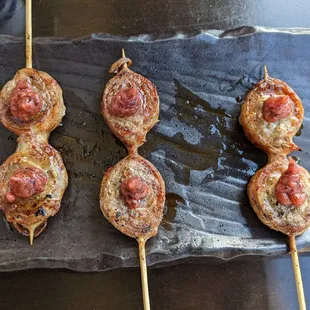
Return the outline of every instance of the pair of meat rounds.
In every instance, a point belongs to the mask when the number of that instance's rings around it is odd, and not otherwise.
[[[269,157],[269,163],[253,176],[248,186],[248,194],[251,205],[258,217],[264,224],[289,236],[302,234],[310,225],[310,177],[308,171],[296,164],[292,157],[288,160],[286,156],[291,152],[300,148],[292,142],[293,136],[297,133],[302,123],[304,112],[301,101],[294,91],[285,82],[270,77],[265,72],[265,78],[256,85],[248,94],[241,110],[240,121],[246,135],[251,142],[266,152]]]
[[[0,119],[4,126],[19,136],[17,151],[2,164],[0,171],[0,209],[4,211],[7,220],[12,223],[19,232],[25,235],[38,236],[45,228],[49,217],[55,215],[59,210],[62,198],[68,183],[68,176],[60,154],[52,147],[48,143],[47,139],[50,132],[59,125],[65,113],[65,108],[62,96],[62,90],[54,79],[46,73],[32,69],[27,68],[18,71],[12,80],[3,87],[0,98]]]
[[[142,76],[128,69],[132,60],[123,57],[111,66],[110,73],[117,73],[117,75],[109,81],[105,88],[102,101],[102,113],[109,128],[127,147],[129,155],[105,173],[101,186],[100,201],[100,207],[105,217],[121,232],[136,239],[143,238],[145,241],[156,234],[162,218],[165,199],[165,189],[164,182],[160,174],[152,164],[137,154],[137,149],[145,142],[147,132],[157,123],[159,114],[159,99],[155,85]]]

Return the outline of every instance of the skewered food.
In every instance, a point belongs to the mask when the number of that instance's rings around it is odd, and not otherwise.
[[[129,152],[134,151],[145,142],[147,132],[158,122],[159,110],[159,99],[155,85],[142,76],[130,70],[127,65],[131,65],[131,60],[124,57],[111,66],[110,73],[119,73],[109,81],[105,88],[102,103],[102,113],[106,122],[110,129],[126,146]]]
[[[111,66],[110,71],[118,74],[109,81],[104,91],[101,108],[105,121],[110,129],[125,145],[130,154],[105,173],[101,186],[100,199],[100,207],[105,217],[119,230],[124,234],[137,239],[139,246],[141,274],[144,309],[149,310],[150,306],[147,279],[147,273],[145,249],[145,242],[157,233],[158,227],[162,219],[165,199],[165,187],[164,182],[159,172],[150,162],[138,155],[138,149],[146,140],[146,133],[158,122],[159,108],[159,101],[156,88],[150,81],[128,69],[132,61],[125,57],[123,49],[123,57]]]
[[[309,201],[310,187],[310,177],[308,171],[296,164],[292,157],[288,160],[284,157],[276,157],[278,158],[258,171],[251,180],[248,187],[248,194],[251,205],[258,216],[263,223],[271,228],[282,232],[287,235],[298,235],[304,232],[310,225],[310,205]]]
[[[306,306],[295,236],[301,234],[310,227],[310,177],[308,171],[300,166],[291,158],[287,159],[287,155],[291,152],[300,148],[292,142],[292,138],[297,132],[303,120],[304,113],[301,101],[294,91],[283,81],[269,77],[266,66],[264,66],[264,77],[248,94],[241,110],[240,121],[246,135],[253,144],[265,151],[268,155],[268,163],[253,176],[248,186],[248,194],[251,206],[261,221],[270,228],[281,232],[289,236],[289,241],[291,252],[298,298],[300,309],[306,309]]]
[[[294,150],[299,149],[292,140],[302,123],[304,113],[301,101],[292,89],[282,81],[270,77],[265,70],[265,77],[248,94],[241,111],[240,122],[244,129],[246,136],[256,145],[266,152],[270,158],[268,164],[257,172],[250,181],[248,188],[248,194],[251,205],[259,218],[264,224],[289,236],[300,235],[310,226],[310,176],[307,170],[296,164],[292,158],[287,159],[286,155]]]
[[[13,79],[4,86],[0,95],[0,119],[3,125],[19,136],[17,151],[7,159],[0,168],[0,209],[4,211],[7,220],[12,223],[17,230],[24,235],[30,236],[30,242],[43,231],[47,224],[47,219],[57,213],[60,207],[62,198],[68,183],[67,173],[60,155],[53,147],[48,144],[48,136],[60,123],[65,113],[65,108],[62,97],[62,90],[54,79],[46,73],[28,67],[17,72]]]
[[[162,218],[163,207],[165,198],[164,185],[162,178],[156,168],[149,162],[138,155],[134,154],[127,157],[106,172],[102,184],[100,198],[101,209],[106,218],[119,230],[123,233],[129,236],[137,239],[142,237],[146,240],[155,235]]]
[[[150,81],[127,68],[131,62],[130,58],[123,57],[112,66],[109,72],[119,72],[116,76],[109,81],[104,91],[102,102],[102,113],[107,124],[111,131],[122,140],[128,149],[129,155],[105,173],[102,183],[100,197],[100,207],[106,218],[121,232],[131,237],[137,238],[142,237],[146,240],[157,233],[157,228],[162,219],[165,196],[164,183],[160,174],[152,164],[138,155],[137,150],[145,141],[146,133],[158,122],[159,108],[159,101],[156,88]]]
[[[0,104],[0,118],[3,125],[11,131],[18,135],[23,135],[28,134],[33,135],[37,134],[42,135],[47,135],[59,125],[65,113],[65,108],[62,96],[62,91],[57,82],[47,73],[30,68],[26,68],[18,71],[12,80],[8,81],[1,91]]]
[[[292,140],[300,127],[303,120],[304,112],[302,104],[300,99],[294,91],[285,83],[278,79],[272,78],[267,74],[248,94],[242,108],[240,118],[240,123],[244,130],[245,134],[251,142],[264,151],[269,154],[288,154],[295,150],[299,150],[299,147],[294,144]]]

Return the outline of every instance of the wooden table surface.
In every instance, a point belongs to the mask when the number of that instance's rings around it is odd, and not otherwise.
[[[33,7],[34,25],[34,36],[64,36],[77,37],[96,32],[104,32],[120,35],[133,35],[143,33],[151,33],[156,35],[179,32],[190,32],[213,28],[226,29],[243,25],[261,25],[275,27],[310,27],[310,2],[306,0],[295,1],[255,0],[218,1],[190,0],[143,1],[97,0],[82,1],[68,0],[60,1],[36,0]],[[197,309],[298,309],[294,278],[290,256],[274,258],[266,258],[254,257],[227,262],[206,260],[199,264],[189,264],[163,268],[153,268],[149,270],[149,280],[152,309],[174,310]],[[142,300],[139,269],[122,269],[100,273],[80,274],[67,271],[54,271],[40,270],[1,274],[0,289],[0,309],[28,310],[41,309],[97,310],[102,309],[142,309]],[[22,1],[17,1],[19,17],[0,24],[0,33],[4,34],[23,35]],[[310,306],[310,255],[302,255],[300,260],[307,302]]]

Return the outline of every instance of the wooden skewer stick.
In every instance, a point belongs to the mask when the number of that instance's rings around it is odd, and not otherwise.
[[[30,245],[33,245],[34,234],[34,230],[29,230],[29,239]]]
[[[27,230],[28,230],[29,235],[29,239],[30,245],[33,245],[34,235],[36,228],[43,224],[45,222],[43,221],[41,222],[40,222],[30,225],[23,225],[23,227]]]
[[[25,32],[26,50],[26,68],[32,68],[32,1],[30,0],[26,0],[26,28]],[[34,244],[33,243],[34,233],[34,229],[30,229],[29,232],[29,237],[30,245]]]
[[[267,69],[267,67],[268,66],[264,65],[264,79],[268,78],[269,76]]]
[[[146,259],[145,248],[146,240],[142,237],[138,239],[139,249],[140,272],[141,274],[142,290],[143,300],[144,310],[150,310],[150,303],[149,294],[148,283],[147,268]],[[128,67],[127,63],[124,63],[122,66],[123,69],[127,69]],[[123,47],[122,50],[122,58],[125,58],[125,51]]]
[[[296,246],[296,243],[295,236],[290,236],[289,239],[290,248],[291,252],[293,266],[297,291],[299,306],[300,310],[306,310],[306,306],[304,292],[303,286],[302,279],[299,262],[298,254]]]
[[[125,51],[123,47],[122,50],[122,58],[123,58],[127,57],[125,55]],[[125,63],[122,65],[124,69],[128,67],[127,64],[128,63]]]
[[[144,310],[150,310],[150,305],[149,294],[148,285],[147,266],[146,262],[145,245],[146,242],[143,237],[138,239],[139,249],[139,254],[140,264],[141,276],[142,288],[143,300]]]
[[[26,45],[26,68],[32,68],[32,1],[30,0],[26,0],[26,29],[25,33]]]

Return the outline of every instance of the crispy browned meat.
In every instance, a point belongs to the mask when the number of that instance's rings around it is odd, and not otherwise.
[[[153,165],[145,159],[137,155],[130,155],[108,170],[105,174],[101,185],[100,202],[101,209],[106,218],[119,230],[123,233],[131,237],[136,238],[142,237],[146,240],[155,235],[156,235],[158,227],[162,219],[165,199],[165,187],[161,175]],[[139,178],[147,186],[148,190],[144,189],[142,195],[136,197],[139,201],[135,207],[131,208],[126,201],[126,197],[122,194],[121,185],[125,181],[134,178]]]
[[[104,91],[102,102],[102,113],[106,122],[110,129],[126,146],[129,152],[128,156],[106,172],[102,181],[100,197],[100,207],[105,217],[121,232],[133,238],[143,238],[145,241],[156,234],[162,218],[165,199],[165,185],[160,174],[152,164],[138,155],[137,150],[145,141],[146,133],[158,122],[159,108],[159,100],[155,86],[148,80],[140,75],[133,72],[127,68],[127,64],[131,64],[130,59],[123,57],[112,66],[110,72],[120,72],[109,81]]]
[[[49,217],[54,215],[58,212],[64,192],[67,186],[68,179],[66,170],[60,155],[56,150],[47,143],[38,143],[34,137],[26,136],[19,145],[17,151],[6,160],[1,167],[0,172],[0,207],[4,212],[8,221],[24,227],[23,234],[28,235],[27,227],[32,226],[38,223],[46,221]],[[43,191],[41,190],[28,197],[18,197],[16,194],[14,201],[9,202],[7,198],[7,194],[12,192],[12,188],[10,182],[15,174],[19,171],[27,169],[33,169],[35,168],[43,172],[47,178]]]
[[[279,202],[276,195],[276,186],[279,180],[285,173],[289,167],[289,162],[284,156],[280,156],[271,163],[267,164],[264,168],[260,169],[252,178],[248,187],[248,194],[251,205],[261,221],[272,229],[280,231],[287,235],[298,235],[303,233],[310,225],[310,177],[307,170],[297,165],[299,171],[300,181],[302,181],[304,193],[308,194],[304,202],[298,206],[291,204],[286,205]]]
[[[46,227],[47,219],[58,212],[68,181],[67,173],[60,154],[54,148],[48,144],[48,137],[50,132],[59,125],[65,112],[62,96],[62,91],[56,81],[46,73],[32,69],[22,69],[17,72],[13,79],[3,87],[0,97],[0,120],[10,130],[19,135],[17,151],[2,164],[0,171],[0,208],[5,214],[7,220],[13,224],[19,232],[25,235],[31,234],[35,236],[39,235]]]
[[[283,153],[287,154],[300,148],[293,143],[292,139],[300,127],[303,119],[304,113],[301,101],[297,95],[287,84],[280,80],[268,76],[262,80],[249,92],[241,109],[240,122],[248,139],[259,148],[269,154],[276,154]],[[281,110],[279,106],[279,100],[285,100],[285,108]],[[275,116],[273,112],[277,112]],[[267,101],[268,110],[266,107]]]
[[[102,100],[101,110],[105,120],[110,129],[126,146],[130,152],[135,150],[145,142],[147,132],[157,123],[159,114],[159,99],[155,85],[145,78],[127,68],[123,68],[117,75],[108,82],[105,88]],[[113,72],[123,63],[128,62],[128,57],[125,60],[112,65]]]
[[[251,205],[258,217],[264,224],[289,236],[302,234],[310,225],[310,177],[308,172],[293,161],[287,159],[287,154],[300,148],[293,143],[292,139],[298,130],[302,122],[304,113],[301,101],[293,90],[285,83],[277,79],[272,78],[265,74],[265,78],[256,85],[248,94],[241,110],[240,121],[246,135],[251,142],[266,152],[269,157],[268,164],[257,172],[252,178],[248,186],[248,194]]]
[[[63,103],[62,91],[57,82],[51,76],[44,72],[29,68],[25,68],[18,71],[12,80],[11,80],[2,88],[0,98],[0,119],[3,125],[13,132],[18,135],[34,132],[49,134],[53,130],[59,125],[65,113],[65,107]]]

